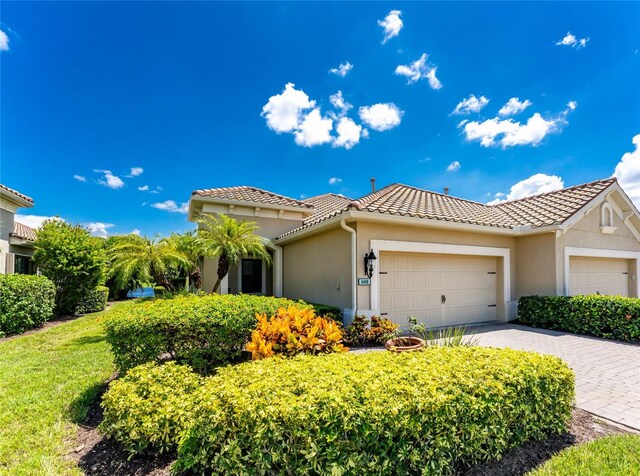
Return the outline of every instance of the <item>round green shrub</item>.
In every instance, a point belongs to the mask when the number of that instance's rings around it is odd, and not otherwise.
[[[563,450],[541,466],[528,474],[534,476],[590,475],[607,476],[640,475],[640,435],[621,435],[602,438]]]
[[[122,378],[113,382],[103,397],[102,406],[105,410],[103,420],[100,425],[100,430],[107,436],[122,442],[126,449],[133,453],[139,453],[151,447],[160,452],[175,449],[179,437],[188,427],[191,421],[193,410],[193,394],[202,384],[202,378],[188,367],[169,362],[161,366],[155,363],[146,364],[132,369]]]
[[[281,307],[298,306],[309,308],[307,304],[281,298],[247,295],[185,295],[169,299],[141,300],[124,303],[107,315],[105,320],[106,338],[112,349],[116,365],[121,372],[138,365],[168,357],[189,365],[198,372],[206,373],[216,366],[238,360],[257,323],[256,314],[273,314]]]
[[[85,314],[103,311],[106,307],[109,293],[109,288],[105,286],[98,286],[97,288],[89,291],[80,301],[76,309],[76,314]]]
[[[40,326],[53,316],[55,301],[55,288],[52,282],[45,277],[41,276],[15,274],[8,275],[2,274],[0,278],[0,336],[15,334]]]

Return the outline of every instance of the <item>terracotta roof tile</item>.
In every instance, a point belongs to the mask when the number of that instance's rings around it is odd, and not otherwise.
[[[30,227],[18,222],[14,222],[13,232],[9,235],[13,236],[31,241],[35,241],[36,237],[36,230]]]
[[[261,203],[275,205],[312,209],[312,206],[302,201],[281,195],[258,188],[247,186],[237,186],[235,187],[227,187],[211,189],[196,190],[192,192],[192,196],[217,198],[225,200],[235,200],[239,201]]]
[[[0,184],[0,189],[2,189],[11,193],[31,203],[33,203],[34,202],[32,198],[21,193],[4,185]]]
[[[503,228],[513,228],[519,226],[538,227],[563,223],[608,187],[615,182],[616,178],[609,178],[556,191],[493,205],[488,205],[400,184],[393,184],[355,200],[333,194],[320,195],[303,201],[314,206],[315,212],[304,220],[303,225],[277,238],[282,238],[314,225],[352,209],[359,211],[448,221]]]

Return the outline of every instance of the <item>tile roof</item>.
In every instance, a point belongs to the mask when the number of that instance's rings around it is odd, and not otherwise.
[[[30,227],[18,222],[14,222],[13,232],[9,235],[13,236],[31,241],[35,241],[36,237],[36,230]]]
[[[312,205],[305,203],[305,202],[271,192],[259,188],[248,186],[237,186],[233,187],[227,187],[211,189],[196,190],[192,192],[192,196],[203,197],[211,197],[226,200],[234,200],[248,202],[252,202],[276,205],[311,209]]]
[[[0,184],[0,189],[4,190],[11,193],[28,202],[33,203],[33,199],[32,198],[21,193],[2,184]]]
[[[546,193],[515,200],[500,203],[492,207],[508,215],[514,226],[523,226],[528,225],[536,227],[563,223],[612,184],[616,182],[616,178],[609,178]]]
[[[488,205],[400,184],[393,184],[355,200],[333,194],[326,194],[304,200],[315,207],[315,212],[304,220],[303,225],[278,237],[282,238],[319,223],[349,210],[432,219],[510,229],[519,226],[537,227],[563,223],[608,187],[615,182],[616,178],[609,178],[568,188],[493,205]]]

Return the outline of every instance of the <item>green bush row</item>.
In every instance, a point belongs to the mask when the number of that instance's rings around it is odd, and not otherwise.
[[[106,307],[109,294],[109,288],[105,286],[99,286],[85,294],[78,304],[76,311],[77,314],[84,314],[103,311]]]
[[[422,474],[445,475],[500,457],[510,448],[529,440],[564,431],[571,412],[574,393],[573,372],[558,358],[508,349],[465,348],[435,348],[413,353],[369,352],[296,357],[292,359],[273,358],[220,368],[215,375],[197,381],[180,365],[148,365],[134,369],[109,387],[103,403],[105,414],[102,430],[134,452],[145,449],[179,450],[175,470],[207,474],[261,475],[282,474],[352,475],[365,474],[392,475]]]
[[[323,304],[313,303],[308,303],[312,308],[317,316],[322,317],[328,317],[341,324],[343,323],[343,314],[341,309],[337,307]]]
[[[40,326],[53,316],[55,301],[55,286],[47,277],[17,274],[9,275],[1,274],[0,279],[0,337],[7,335],[22,333],[27,330]]]
[[[518,303],[518,317],[521,323],[535,327],[566,331],[575,333],[592,335],[603,338],[616,339],[628,341],[640,341],[640,299],[615,296],[589,295],[577,296],[527,296],[521,297]]]
[[[122,372],[141,364],[168,357],[189,365],[198,372],[206,373],[216,366],[238,360],[257,323],[256,313],[273,315],[279,308],[293,305],[308,308],[307,304],[281,298],[247,295],[181,295],[169,299],[141,300],[125,303],[109,313],[105,320],[106,338],[112,349],[117,367]]]

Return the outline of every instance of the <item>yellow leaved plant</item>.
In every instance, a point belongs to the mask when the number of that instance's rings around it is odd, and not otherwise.
[[[279,354],[289,356],[301,353],[310,354],[345,352],[350,350],[342,344],[342,329],[333,319],[316,316],[312,309],[301,309],[293,305],[287,308],[281,307],[273,316],[269,317],[265,314],[257,314],[258,323],[256,328],[252,333],[251,340],[247,345],[247,350],[251,352],[253,360],[258,360]]]

